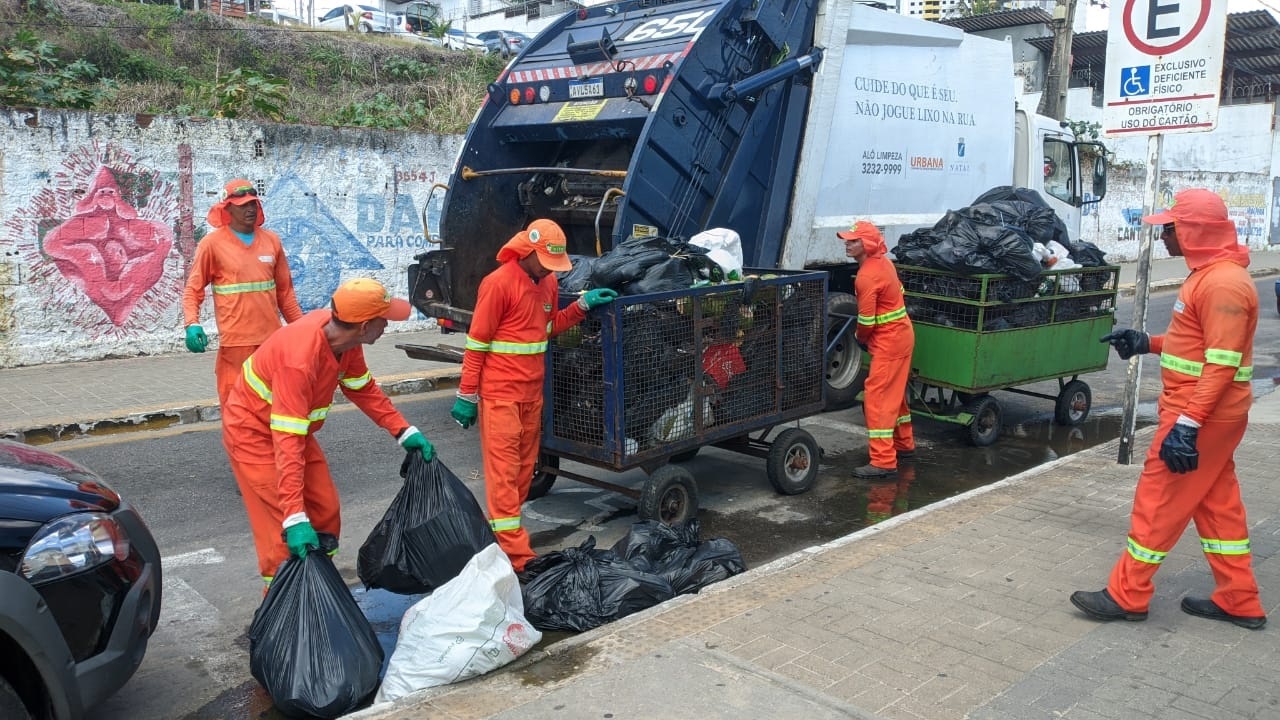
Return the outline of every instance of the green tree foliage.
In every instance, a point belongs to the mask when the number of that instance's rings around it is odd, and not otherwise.
[[[57,56],[58,48],[37,36],[34,32],[25,29],[17,31],[11,41],[0,49],[0,104],[11,106],[36,106],[41,107],[87,109],[94,107],[111,89],[110,82],[98,80],[98,68],[88,61],[81,59],[65,65]]]

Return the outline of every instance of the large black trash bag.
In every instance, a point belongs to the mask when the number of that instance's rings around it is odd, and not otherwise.
[[[595,549],[595,538],[591,535],[580,547],[551,552],[528,561],[523,573],[529,580],[522,588],[526,618],[539,630],[585,631],[663,602],[675,596],[670,583],[661,577],[637,569],[611,551]]]
[[[1069,257],[1074,261],[1084,267],[1098,267],[1106,265],[1105,252],[1094,244],[1086,241],[1079,241],[1071,243],[1068,247]]]
[[[596,260],[592,267],[590,282],[593,287],[602,288],[611,288],[621,292],[627,284],[641,278],[649,268],[670,258],[676,248],[674,244],[662,237],[630,237],[619,244]]]
[[[988,203],[1007,200],[1014,200],[1030,203],[1042,208],[1049,209],[1052,214],[1052,226],[1043,235],[1031,234],[1035,241],[1047,245],[1049,241],[1056,241],[1067,247],[1069,240],[1068,231],[1064,221],[1054,213],[1049,205],[1037,191],[1029,188],[1017,188],[1007,185],[993,187],[976,198],[972,204]]]
[[[723,270],[707,256],[707,249],[680,241],[657,237],[631,237],[595,260],[591,273],[590,287],[609,287],[624,295],[632,295],[686,289],[699,280],[718,282],[723,281]]]
[[[570,294],[578,293],[592,288],[590,280],[593,267],[597,258],[589,256],[571,255],[572,268],[568,271],[557,273],[558,288],[561,293]]]
[[[267,596],[255,614],[249,632],[251,673],[270,695],[276,707],[289,716],[334,718],[347,714],[365,702],[377,689],[384,653],[376,635],[327,553],[322,550],[309,552],[305,558],[290,557],[277,571]]]
[[[474,496],[436,456],[430,461],[423,460],[420,452],[407,453],[400,472],[405,482],[380,521],[359,550],[357,571],[360,578],[368,588],[383,588],[396,593],[413,594],[430,592],[456,576],[474,555],[496,540]]]
[[[638,569],[661,576],[669,582],[676,594],[697,593],[701,588],[745,571],[746,565],[736,545],[727,539],[715,538],[700,542],[700,522],[695,518],[684,523],[668,525],[652,520],[634,523],[628,534],[613,546],[612,551]]]

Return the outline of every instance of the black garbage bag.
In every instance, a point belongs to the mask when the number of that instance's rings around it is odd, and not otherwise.
[[[1069,257],[1074,261],[1084,267],[1098,267],[1106,265],[1105,252],[1094,244],[1086,241],[1079,241],[1071,243],[1068,247]]]
[[[632,237],[625,240],[596,260],[590,273],[590,282],[593,287],[602,288],[610,288],[622,292],[626,285],[643,277],[649,268],[670,258],[676,250],[676,246],[665,238],[657,237]]]
[[[255,614],[249,631],[251,675],[267,690],[277,708],[289,716],[335,718],[351,712],[365,702],[377,689],[384,653],[375,633],[328,555],[323,551],[312,551],[304,558],[291,557],[278,569],[267,595]]]
[[[677,595],[698,592],[701,588],[745,571],[746,566],[736,545],[727,539],[717,538],[700,542],[700,523],[696,518],[687,522],[671,526],[652,520],[634,523],[628,534],[613,546],[612,551],[638,569],[661,576],[669,582]]]
[[[568,294],[578,293],[593,288],[590,281],[592,271],[597,258],[589,256],[575,255],[569,255],[573,267],[568,271],[557,273],[559,291]]]
[[[423,460],[420,452],[408,452],[399,472],[405,481],[381,520],[359,550],[357,570],[361,580],[368,588],[382,588],[402,594],[428,593],[456,576],[474,555],[496,540],[474,496],[437,456],[430,461]]]
[[[526,618],[539,630],[585,631],[663,602],[675,596],[670,583],[661,577],[637,569],[611,551],[596,549],[594,535],[577,547],[548,553],[528,562],[523,571],[528,580],[522,589]]]
[[[1017,188],[1008,185],[993,187],[976,198],[972,204],[989,203],[1008,200],[1014,200],[1029,203],[1049,210],[1052,215],[1052,226],[1042,234],[1032,233],[1034,241],[1047,245],[1050,240],[1056,241],[1064,246],[1068,246],[1069,237],[1065,222],[1054,213],[1049,205],[1037,191],[1029,188]]]

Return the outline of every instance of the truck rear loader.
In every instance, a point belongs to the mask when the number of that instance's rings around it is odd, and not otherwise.
[[[962,208],[991,187],[1009,185],[1037,190],[1078,239],[1082,206],[1105,195],[1105,157],[1081,168],[1082,144],[1064,124],[1016,107],[1012,45],[846,0],[624,0],[567,13],[526,46],[497,78],[471,124],[445,191],[438,223],[439,250],[426,251],[409,270],[411,301],[445,329],[466,330],[480,280],[495,267],[498,247],[535,218],[552,218],[566,230],[570,254],[599,255],[632,235],[687,239],[706,228],[729,227],[741,236],[746,267],[821,270],[829,272],[828,311],[839,317],[856,314],[849,265],[835,232],[865,218],[882,228],[891,248],[904,233],[934,223],[949,209]],[[851,338],[829,337],[825,371],[827,407],[844,407],[856,398],[861,354]],[[414,358],[460,360],[456,349],[405,346]]]

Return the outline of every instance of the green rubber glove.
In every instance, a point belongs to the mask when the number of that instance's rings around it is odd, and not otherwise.
[[[298,557],[305,557],[309,549],[317,549],[321,546],[319,539],[310,522],[305,520],[285,528],[285,542],[291,554]]]
[[[587,291],[579,300],[584,304],[586,311],[609,303],[618,297],[618,293],[612,289],[606,288],[600,288]]]
[[[201,326],[197,324],[193,324],[186,328],[185,343],[188,350],[194,353],[203,353],[206,349],[209,340]]]
[[[399,441],[400,445],[407,451],[412,451],[416,450],[420,451],[424,460],[429,461],[434,457],[434,450],[433,446],[415,426],[411,426],[402,432]]]
[[[476,422],[478,414],[478,408],[476,403],[458,396],[450,413],[452,417],[462,428],[467,429]]]

